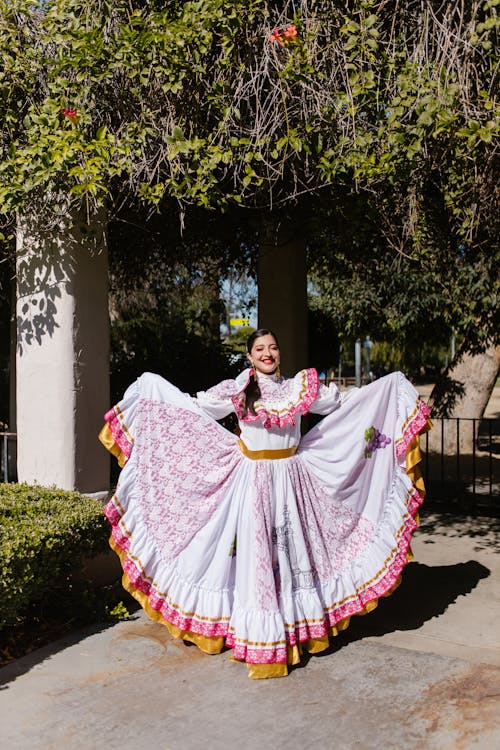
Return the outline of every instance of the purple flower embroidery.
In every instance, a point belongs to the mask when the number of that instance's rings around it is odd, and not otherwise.
[[[365,430],[364,437],[367,444],[364,453],[364,458],[371,458],[374,451],[380,448],[384,448],[391,443],[391,439],[384,434],[381,433],[378,429],[373,426]]]

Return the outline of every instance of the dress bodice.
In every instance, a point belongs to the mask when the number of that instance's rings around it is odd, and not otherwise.
[[[227,380],[203,392],[197,394],[196,401],[203,411],[216,419],[221,419],[234,411],[237,415],[242,439],[249,450],[276,450],[298,445],[300,440],[300,424],[302,415],[309,412],[325,415],[339,407],[341,402],[339,389],[333,384],[327,387],[319,383],[317,372],[311,368],[299,371],[293,378],[278,377],[274,374],[268,375],[259,373],[258,380],[261,396],[254,404],[255,414],[244,411],[245,390],[250,378],[250,369],[245,370],[235,380]]]

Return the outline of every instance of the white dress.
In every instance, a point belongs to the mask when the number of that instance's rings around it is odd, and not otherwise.
[[[419,459],[418,434],[428,425],[428,408],[402,373],[391,374],[365,387],[343,394],[334,386],[319,385],[316,370],[307,369],[288,379],[258,374],[262,398],[255,403],[256,414],[243,415],[244,390],[249,378],[249,370],[191,398],[157,375],[145,373],[127,391],[122,401],[106,414],[101,440],[119,459],[123,467],[115,494],[104,509],[112,527],[111,545],[120,556],[124,571],[124,584],[154,620],[164,623],[175,636],[192,641],[209,654],[230,647],[236,660],[246,661],[251,678],[287,675],[287,665],[299,662],[302,647],[314,653],[328,647],[328,637],[347,627],[350,616],[375,608],[377,599],[393,590],[409,557],[409,545],[424,492],[416,471]],[[301,438],[300,415],[310,412],[327,416]],[[236,411],[241,435],[230,433],[216,421]]]

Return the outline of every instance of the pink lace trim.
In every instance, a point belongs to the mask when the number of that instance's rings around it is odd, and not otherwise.
[[[146,595],[152,608],[161,613],[164,619],[178,628],[208,637],[225,637],[225,645],[233,650],[235,659],[257,664],[287,663],[286,645],[254,648],[238,643],[234,633],[228,631],[228,621],[216,621],[206,622],[195,614],[188,616],[183,615],[177,610],[144,578],[129,555],[129,540],[118,525],[121,515],[115,505],[112,498],[105,507],[104,512],[112,526],[112,537],[117,546],[127,553],[123,566],[133,586]],[[387,571],[373,586],[369,586],[348,602],[333,608],[326,615],[324,622],[312,624],[305,623],[285,632],[286,644],[292,646],[310,639],[326,637],[329,629],[344,619],[359,613],[364,610],[367,604],[381,597],[394,586],[407,562],[407,554],[413,533],[417,525],[414,515],[424,500],[414,487],[408,503],[408,517],[398,543],[397,551],[392,560]]]
[[[118,409],[115,405],[104,416],[104,418],[109,427],[115,442],[125,456],[128,461],[133,447],[133,444],[125,431],[122,420],[121,421]]]
[[[415,436],[423,430],[427,423],[430,412],[428,405],[420,398],[417,403],[417,409],[416,413],[409,423],[405,427],[402,439],[396,444],[396,454],[398,459],[405,455]]]
[[[360,592],[355,598],[348,602],[332,609],[328,614],[329,626],[334,626],[345,618],[359,613],[371,602],[383,596],[395,585],[403,569],[407,563],[407,554],[410,546],[411,538],[417,526],[414,515],[424,500],[418,491],[414,486],[408,505],[409,516],[406,521],[403,531],[398,542],[397,552],[393,558],[386,573],[373,585]]]
[[[251,369],[248,369],[239,375],[237,379],[233,380],[229,379],[222,382],[210,388],[205,392],[207,396],[224,400],[225,399],[230,399],[237,398],[247,386],[249,382],[251,373]]]
[[[115,521],[121,517],[112,500],[104,507],[104,513],[112,525],[112,538],[115,543],[126,555],[123,564],[123,569],[128,576],[133,586],[147,596],[151,608],[160,613],[166,621],[180,629],[208,637],[226,637],[228,630],[228,620],[206,621],[195,614],[183,615],[168,602],[141,573],[129,555],[129,540]]]
[[[407,520],[402,534],[399,540],[397,552],[393,559],[387,572],[377,583],[360,592],[356,598],[331,610],[327,614],[324,622],[312,624],[305,623],[285,633],[287,645],[293,646],[311,639],[322,638],[328,635],[330,627],[333,627],[345,618],[358,614],[364,610],[367,604],[385,595],[395,584],[407,562],[407,555],[412,535],[417,525],[413,517],[423,500],[418,492],[414,487],[408,506],[410,516]],[[276,647],[256,649],[237,644],[233,633],[229,633],[226,639],[226,646],[233,647],[235,657],[250,663],[281,663],[286,661],[286,650],[282,647]]]
[[[287,410],[284,414],[278,414],[273,412],[269,413],[263,405],[256,407],[256,415],[248,413],[243,417],[244,407],[244,397],[241,392],[231,397],[238,419],[244,422],[252,422],[261,421],[265,428],[277,427],[282,428],[286,426],[295,424],[295,416],[301,414],[307,414],[312,404],[316,400],[319,388],[319,380],[317,372],[314,368],[309,368],[305,371],[307,380],[305,393],[300,398],[298,402],[290,404]]]
[[[242,644],[236,644],[232,646],[234,658],[244,661],[248,664],[268,664],[281,663],[286,664],[287,660],[287,651],[286,646],[266,648],[255,648],[246,646]]]

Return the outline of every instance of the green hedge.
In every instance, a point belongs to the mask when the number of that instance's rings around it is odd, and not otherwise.
[[[50,488],[20,484],[0,484],[0,628],[14,626],[24,617],[28,609],[39,608],[50,601],[52,606],[67,595],[71,595],[75,584],[72,574],[80,569],[82,561],[108,549],[109,524],[104,516],[100,502],[76,493]]]

